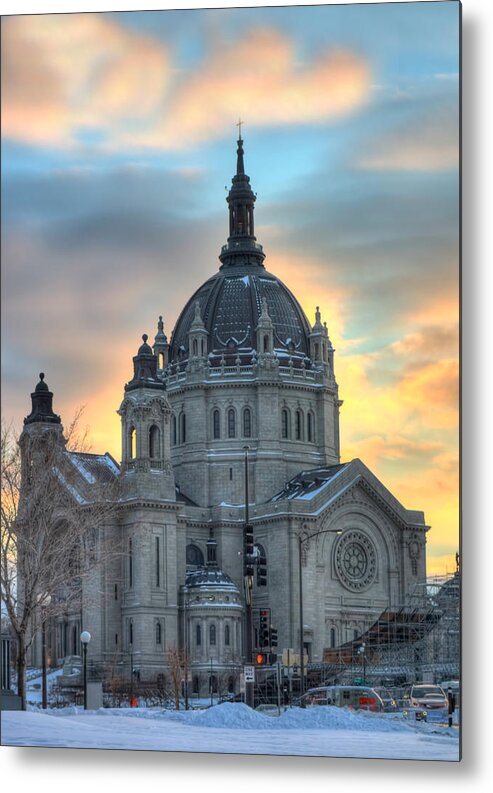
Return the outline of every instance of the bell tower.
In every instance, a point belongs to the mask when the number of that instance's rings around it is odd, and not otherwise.
[[[122,468],[129,488],[141,496],[145,496],[175,500],[175,485],[170,456],[170,424],[171,410],[167,399],[164,385],[158,376],[158,360],[147,341],[148,337],[145,333],[142,338],[143,342],[133,359],[134,369],[134,376],[125,386],[125,397],[118,411],[122,422]]]

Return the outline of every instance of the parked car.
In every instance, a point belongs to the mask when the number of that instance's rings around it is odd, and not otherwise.
[[[363,710],[375,712],[384,712],[385,708],[382,700],[378,693],[372,688],[367,686],[336,686],[326,686],[310,689],[296,704],[308,707],[324,705],[330,705],[338,707],[346,707],[356,710]]]
[[[409,705],[413,708],[421,708],[427,711],[440,709],[444,709],[448,707],[448,700],[446,694],[440,686],[431,684],[416,684],[411,686],[409,693]]]
[[[398,710],[398,705],[392,691],[384,687],[374,687],[374,691],[379,695],[382,700],[386,712],[394,712]]]

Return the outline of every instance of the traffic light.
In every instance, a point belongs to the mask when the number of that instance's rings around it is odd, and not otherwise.
[[[257,586],[267,586],[267,577],[266,556],[260,555],[257,559]]]
[[[261,609],[260,612],[259,640],[259,645],[261,648],[269,646],[270,633],[269,628],[269,611],[266,609]]]
[[[277,629],[272,626],[271,625],[270,632],[270,646],[273,648],[278,646],[278,633]]]
[[[244,527],[244,572],[245,576],[253,576],[254,571],[253,562],[254,543],[253,530],[253,526],[247,523]]]
[[[255,661],[257,666],[266,666],[275,664],[277,660],[277,655],[273,653],[263,652],[258,652],[255,656]]]

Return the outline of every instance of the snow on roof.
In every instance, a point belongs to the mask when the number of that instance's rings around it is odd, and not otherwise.
[[[291,500],[295,499],[310,500],[323,490],[329,482],[335,479],[349,465],[345,463],[331,466],[303,471],[291,480],[287,482],[283,490],[279,493],[272,497],[271,501]]]

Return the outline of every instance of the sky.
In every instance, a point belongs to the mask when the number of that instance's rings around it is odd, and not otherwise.
[[[82,404],[93,451],[108,451],[120,459],[119,405],[143,331],[154,336],[158,315],[163,313],[168,337],[187,298],[219,267],[218,253],[227,236],[226,191],[234,171],[238,117],[242,117],[246,169],[256,193],[256,234],[267,255],[266,266],[296,294],[311,322],[318,304],[336,350],[336,375],[341,393],[341,459],[361,458],[408,509],[424,509],[428,525],[428,569],[431,574],[452,571],[458,543],[458,386],[459,220],[458,130],[459,96],[459,3],[447,2],[27,16],[4,18],[2,29],[2,417],[20,428],[41,370],[55,395],[54,406],[66,425]]]

